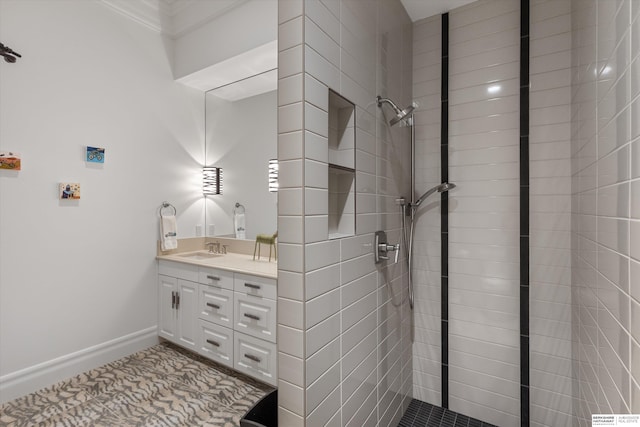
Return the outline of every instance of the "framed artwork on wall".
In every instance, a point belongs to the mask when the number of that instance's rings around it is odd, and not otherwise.
[[[0,169],[16,170],[17,171],[21,170],[21,156],[19,153],[6,151],[0,151]]]
[[[80,183],[59,183],[59,198],[62,200],[66,199],[71,200],[76,200],[80,199]]]
[[[105,157],[105,148],[94,147],[86,146],[86,161],[94,163],[104,163]]]

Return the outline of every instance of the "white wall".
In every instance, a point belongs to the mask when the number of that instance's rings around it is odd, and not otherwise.
[[[277,91],[271,92],[232,102],[221,99],[210,93],[207,94],[206,125],[207,165],[221,167],[223,171],[223,195],[207,196],[207,227],[214,225],[216,235],[234,235],[233,211],[237,201],[245,207],[246,239],[254,239],[257,234],[273,234],[277,229],[277,192],[268,192],[268,160],[277,158]]]
[[[130,344],[100,359],[118,357],[122,353],[155,340],[156,310],[156,242],[158,238],[158,206],[166,199],[178,209],[180,237],[193,236],[195,224],[204,222],[204,205],[198,177],[203,158],[203,96],[174,82],[161,36],[125,18],[96,1],[76,0],[60,1],[8,0],[0,2],[0,40],[24,56],[14,64],[0,63],[0,149],[23,153],[23,171],[17,172],[0,171],[0,388],[2,401],[55,380],[97,362],[99,357],[40,378],[35,367],[46,368],[90,350],[98,352],[114,340]],[[77,202],[58,201],[57,184],[63,180],[82,183],[82,199]],[[106,163],[101,167],[86,164],[82,158],[85,145],[106,147]],[[25,374],[35,374],[34,382],[9,390],[7,385],[20,383]]]

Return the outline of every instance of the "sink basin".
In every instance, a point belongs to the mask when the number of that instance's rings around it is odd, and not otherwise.
[[[200,251],[198,252],[192,252],[188,253],[178,254],[179,257],[196,260],[206,260],[223,256],[223,254],[213,253],[205,251]]]

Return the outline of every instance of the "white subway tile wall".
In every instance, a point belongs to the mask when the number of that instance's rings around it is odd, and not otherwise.
[[[400,240],[400,218],[394,198],[409,195],[408,128],[389,128],[388,117],[374,105],[376,94],[387,96],[404,105],[416,100],[416,192],[440,183],[440,17],[426,18],[412,26],[397,0],[279,0],[279,159],[284,165],[278,220],[287,231],[280,235],[279,302],[290,310],[278,319],[281,378],[280,417],[286,425],[396,425],[408,402],[407,395],[440,405],[440,205],[434,199],[418,217],[413,272],[416,292],[415,331],[412,350],[405,292],[407,274],[403,264],[374,268],[369,247],[375,229],[386,228],[393,243]],[[640,234],[640,4],[634,0],[531,0],[530,89],[530,417],[532,426],[565,425],[590,425],[591,413],[640,412]],[[450,12],[450,180],[459,186],[450,194],[449,237],[449,402],[452,410],[504,427],[519,425],[519,131],[519,1],[498,0],[475,3]],[[327,241],[329,225],[323,165],[327,163],[327,87],[356,103],[356,237]]]
[[[544,219],[530,225],[530,400],[530,426],[568,426],[573,424],[571,347],[571,231],[570,226],[571,204],[571,155],[570,148],[571,110],[571,74],[570,61],[558,57],[571,58],[571,0],[532,0],[530,11],[530,108],[529,160],[530,178],[530,215]],[[567,221],[557,222],[550,219],[564,217]]]
[[[414,307],[415,331],[413,350],[413,395],[416,399],[436,405],[441,405],[441,317],[440,304],[441,300],[440,229],[440,208],[439,197],[435,197],[422,207],[416,224],[414,242],[414,261],[413,276],[415,303]],[[415,157],[415,185],[417,198],[428,189],[440,183],[440,172],[441,51],[441,17],[437,15],[414,23],[413,61],[413,94],[417,107],[415,111],[416,142]]]
[[[378,93],[408,104],[411,99],[412,24],[399,0],[279,0],[279,159],[285,167],[279,193],[279,225],[290,228],[279,235],[279,303],[289,311],[279,316],[278,342],[281,373],[279,384],[284,393],[279,399],[280,425],[396,426],[410,401],[411,389],[411,348],[408,303],[394,308],[386,283],[390,282],[394,290],[394,303],[406,294],[406,269],[399,265],[377,269],[373,260],[373,231],[384,228],[394,243],[399,241],[400,212],[392,201],[408,192],[410,174],[405,170],[410,156],[409,132],[407,128],[390,130],[374,99]],[[333,221],[328,189],[332,178],[328,174],[329,88],[355,104],[355,209],[345,213],[355,216],[355,237],[328,240]],[[302,369],[302,373],[285,368],[285,364]]]
[[[519,227],[519,149],[520,1],[491,1],[474,3],[450,12],[449,52],[449,180],[459,185],[449,196],[449,409],[503,427],[520,426],[520,416]]]
[[[280,314],[278,318],[278,365],[282,370],[279,379],[278,411],[279,423],[293,427],[305,425],[305,393],[307,386],[305,378],[305,315],[304,296],[305,270],[304,266],[305,238],[305,190],[303,181],[305,168],[304,88],[298,85],[306,86],[304,70],[304,11],[303,2],[292,0],[278,0],[279,39],[278,90],[278,161],[285,166],[285,177],[281,179],[278,195],[278,227],[280,231],[278,241],[279,262],[278,301],[280,307],[299,307],[300,318]],[[294,224],[299,224],[295,231],[284,229]],[[286,174],[289,165],[291,170],[298,173]]]
[[[612,2],[591,0],[571,1],[572,54],[571,155],[572,198],[571,213],[571,278],[573,357],[573,382],[574,408],[580,426],[590,426],[592,413],[640,413],[640,340],[638,310],[640,298],[640,280],[639,255],[637,250],[640,189],[638,185],[638,110],[640,49],[639,4],[634,0]]]

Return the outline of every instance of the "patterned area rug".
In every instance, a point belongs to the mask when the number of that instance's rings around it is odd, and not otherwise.
[[[228,427],[239,426],[241,417],[261,398],[273,388],[168,343],[163,343],[132,355],[0,406],[0,426],[102,426],[106,427],[123,426],[179,426]]]

